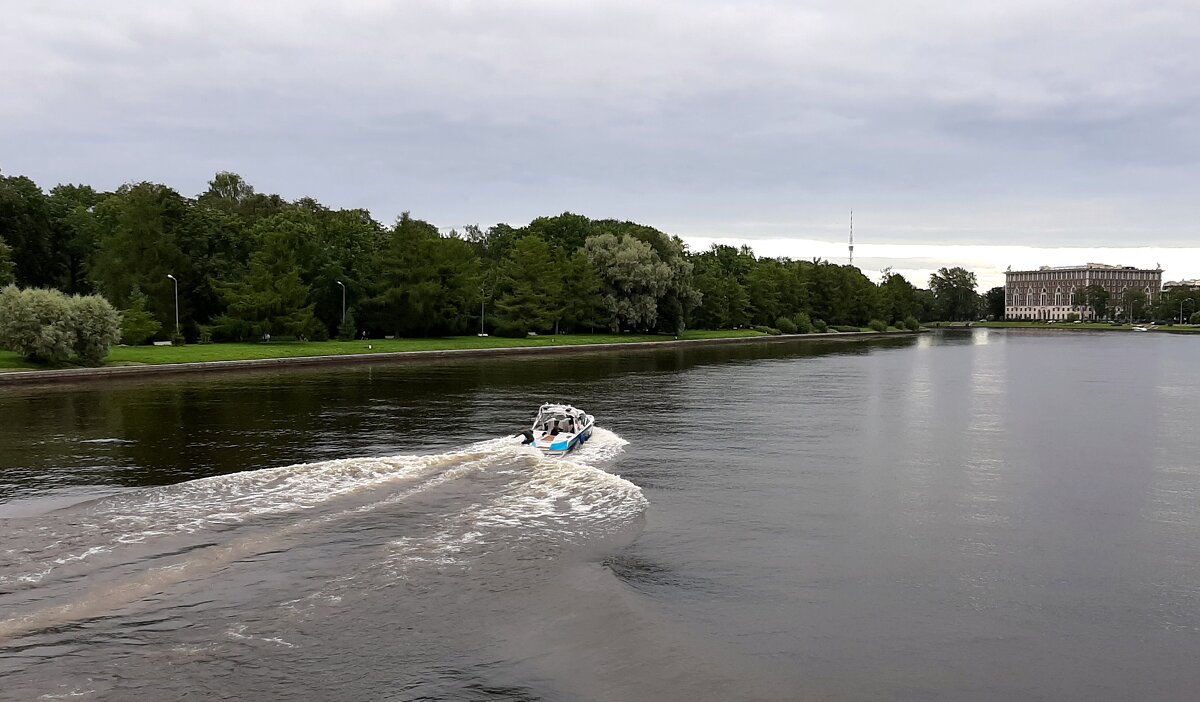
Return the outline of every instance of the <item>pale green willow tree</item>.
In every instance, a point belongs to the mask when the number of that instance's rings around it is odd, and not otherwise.
[[[600,278],[602,304],[609,317],[612,331],[653,329],[658,320],[658,298],[669,290],[673,275],[671,268],[659,258],[650,245],[628,235],[601,234],[587,239],[584,246],[586,254]]]

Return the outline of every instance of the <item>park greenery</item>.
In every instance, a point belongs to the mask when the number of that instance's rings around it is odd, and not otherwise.
[[[802,333],[840,327],[913,328],[928,320],[970,320],[980,316],[986,297],[977,295],[975,275],[960,268],[940,269],[923,289],[888,269],[874,282],[856,268],[827,261],[760,257],[747,247],[718,246],[692,253],[679,238],[644,224],[565,213],[535,219],[522,227],[502,223],[444,231],[405,212],[390,226],[377,221],[364,209],[331,209],[310,198],[289,201],[278,195],[259,193],[237,174],[221,172],[196,197],[188,197],[163,184],[140,181],[106,193],[85,185],[58,185],[45,192],[27,176],[0,176],[0,284],[102,298],[121,312],[116,333],[123,344],[137,345],[156,340],[232,342],[287,338],[318,341],[331,338],[434,337],[480,333],[517,338],[556,333],[651,333],[677,335],[688,329],[755,329]]]

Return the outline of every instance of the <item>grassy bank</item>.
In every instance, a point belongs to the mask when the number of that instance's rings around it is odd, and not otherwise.
[[[284,341],[261,343],[230,343],[177,346],[115,346],[104,360],[104,366],[152,365],[233,360],[244,360],[425,351],[648,342],[672,340],[671,336],[657,335],[571,334],[567,335],[530,337],[522,339],[471,336],[421,339],[412,338],[314,342]],[[764,336],[761,332],[749,330],[697,331],[687,331],[682,339],[734,338]],[[47,368],[29,362],[10,351],[0,351],[0,370],[34,370]]]

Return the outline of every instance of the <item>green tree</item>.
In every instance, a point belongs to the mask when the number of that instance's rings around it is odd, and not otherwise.
[[[56,286],[68,293],[87,293],[93,290],[92,282],[88,277],[89,266],[98,246],[99,228],[94,211],[95,206],[107,196],[86,185],[58,185],[51,190],[45,202],[50,220],[51,234],[59,261],[58,267],[59,275]]]
[[[122,186],[111,196],[100,202],[95,208],[98,231],[97,249],[90,270],[90,276],[100,292],[119,307],[126,307],[135,286],[147,294],[149,309],[159,321],[174,320],[174,285],[166,276],[173,273],[179,281],[180,290],[179,305],[181,321],[191,320],[191,299],[188,293],[197,280],[180,247],[180,235],[188,210],[188,202],[174,190],[163,185],[144,182]]]
[[[0,237],[0,288],[15,283],[15,277],[13,271],[14,267],[11,258],[11,248],[7,245],[2,237]]]
[[[1125,318],[1134,321],[1145,319],[1149,308],[1147,294],[1142,290],[1131,288],[1127,288],[1120,294],[1120,315]]]
[[[61,274],[61,260],[55,248],[45,194],[31,179],[23,176],[5,177],[0,175],[0,235],[11,248],[11,258],[15,266],[15,276],[17,284],[26,287],[43,287],[57,285]]]
[[[990,289],[985,293],[983,305],[987,316],[993,320],[999,320],[1004,318],[1005,314],[1005,291],[1004,287],[997,286]]]
[[[564,286],[562,319],[564,328],[575,331],[586,328],[593,331],[596,327],[608,327],[609,323],[600,295],[602,287],[602,281],[583,250],[578,250],[571,255],[564,261],[563,276]]]
[[[252,255],[247,272],[238,280],[218,285],[227,306],[227,313],[216,318],[214,324],[219,333],[230,338],[257,338],[265,334],[278,335],[311,334],[316,323],[312,313],[313,305],[308,302],[309,288],[302,281],[299,267],[286,232],[273,232],[264,237],[259,249]]]
[[[147,298],[136,285],[130,296],[128,307],[122,311],[121,326],[121,343],[129,345],[141,345],[161,331],[162,325],[146,310]]]
[[[975,274],[960,267],[949,268],[943,267],[931,275],[929,283],[942,318],[949,321],[957,321],[973,319],[978,315],[978,298],[976,294],[977,281]]]
[[[566,306],[563,291],[562,265],[561,256],[539,237],[528,235],[517,240],[499,266],[495,302],[495,313],[498,328],[503,334],[523,336],[529,331],[542,332],[551,331],[563,315]]]
[[[602,282],[601,300],[614,332],[636,329],[648,330],[654,328],[658,321],[658,298],[671,287],[672,269],[660,259],[651,246],[629,235],[618,236],[608,233],[588,238],[583,249]]]
[[[880,312],[887,321],[897,322],[917,313],[916,294],[916,288],[900,274],[892,272],[890,268],[883,271],[879,288]]]
[[[372,324],[397,335],[426,335],[440,333],[460,333],[467,330],[478,296],[480,277],[479,261],[470,243],[457,237],[441,237],[434,225],[412,218],[407,212],[402,214],[392,231],[387,247],[380,259],[379,271],[374,277],[380,281],[367,305],[372,312]]]

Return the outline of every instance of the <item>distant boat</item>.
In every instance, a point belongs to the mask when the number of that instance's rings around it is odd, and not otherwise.
[[[1132,331],[1139,332],[1145,332],[1149,331],[1147,327],[1143,326],[1134,326],[1133,328],[1132,326]]]
[[[531,428],[522,432],[525,444],[531,444],[547,455],[562,456],[581,445],[591,437],[594,425],[594,417],[570,405],[545,403],[541,406]]]

